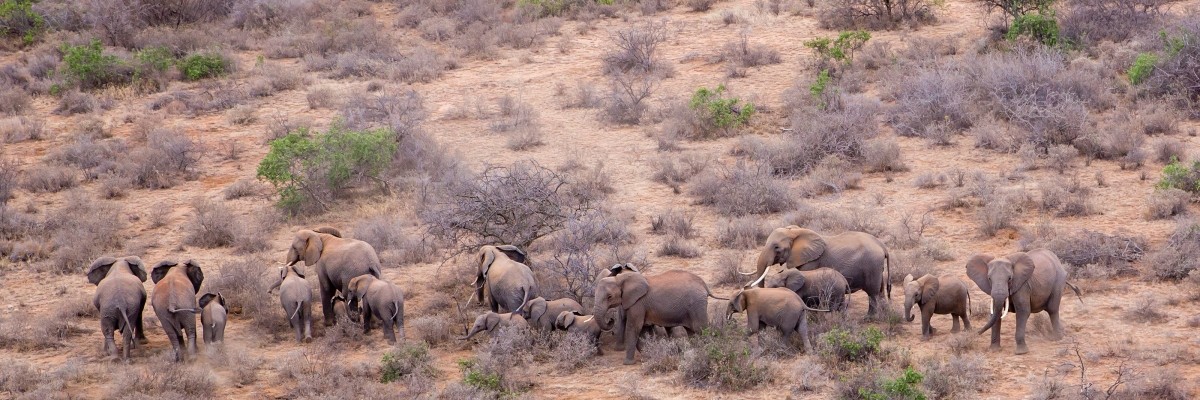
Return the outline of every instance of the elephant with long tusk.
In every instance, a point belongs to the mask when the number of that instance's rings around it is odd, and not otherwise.
[[[1078,288],[1067,281],[1067,273],[1058,257],[1048,250],[1035,250],[1028,252],[1018,252],[1001,257],[979,254],[972,257],[966,264],[966,272],[982,291],[990,294],[993,302],[991,317],[986,325],[978,331],[979,335],[991,329],[991,349],[999,349],[1001,320],[1006,309],[1016,314],[1016,354],[1024,354],[1028,352],[1025,336],[1026,323],[1031,313],[1048,312],[1054,331],[1053,340],[1060,340],[1064,332],[1059,315],[1064,287],[1072,288],[1082,304],[1081,294]]]

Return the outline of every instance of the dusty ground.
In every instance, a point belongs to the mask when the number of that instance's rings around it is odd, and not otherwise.
[[[559,109],[564,99],[555,94],[557,84],[572,88],[585,81],[604,88],[600,59],[610,42],[609,32],[649,17],[631,14],[629,23],[619,19],[599,20],[592,31],[577,35],[574,21],[562,28],[572,36],[572,49],[565,55],[553,48],[559,37],[531,50],[501,50],[501,56],[489,61],[463,59],[460,66],[430,83],[412,85],[424,98],[430,117],[424,127],[460,154],[472,168],[531,158],[552,167],[574,159],[585,165],[603,162],[616,190],[609,202],[633,215],[632,229],[658,271],[681,267],[714,282],[720,246],[715,240],[719,217],[651,179],[659,153],[649,126],[629,127],[598,123],[595,109]],[[977,337],[975,353],[983,355],[992,380],[978,398],[1022,398],[1030,393],[1032,383],[1044,376],[1077,385],[1080,373],[1074,350],[1100,352],[1117,346],[1132,349],[1129,358],[1103,357],[1087,361],[1088,380],[1106,386],[1123,360],[1146,376],[1170,369],[1191,387],[1191,396],[1200,396],[1200,343],[1185,322],[1200,313],[1199,303],[1183,301],[1162,307],[1166,321],[1146,324],[1131,322],[1125,315],[1146,292],[1165,300],[1178,299],[1194,287],[1129,278],[1110,281],[1080,281],[1084,302],[1064,298],[1067,337],[1058,343],[1030,334],[1030,354],[1013,356],[1013,323],[1004,321],[1001,352],[987,351],[986,336]],[[812,73],[804,40],[831,32],[820,30],[812,16],[771,16],[757,11],[752,0],[721,2],[707,13],[693,13],[681,7],[651,18],[667,18],[677,31],[662,50],[678,72],[662,82],[654,97],[655,103],[685,95],[696,87],[725,82],[732,91],[776,110],[783,90]],[[260,121],[244,126],[231,125],[221,113],[196,117],[168,116],[167,123],[183,126],[187,133],[214,150],[233,140],[245,150],[238,160],[227,160],[210,152],[201,162],[201,178],[161,191],[136,190],[120,201],[130,222],[127,243],[145,244],[140,256],[151,263],[166,258],[194,258],[213,271],[234,257],[228,249],[208,250],[181,246],[184,226],[194,197],[220,198],[220,191],[238,179],[254,177],[255,167],[267,150],[261,136],[272,115],[310,118],[318,127],[328,123],[336,111],[308,109],[304,88],[254,100]],[[972,211],[937,209],[946,196],[946,189],[920,190],[911,183],[919,173],[960,167],[999,175],[1012,170],[1017,157],[971,147],[970,138],[960,138],[954,146],[932,148],[920,139],[898,138],[909,172],[866,174],[860,189],[807,201],[813,207],[833,209],[857,208],[890,225],[908,212],[920,213],[933,207],[934,224],[925,233],[950,248],[956,259],[936,264],[934,271],[963,275],[964,260],[976,252],[997,254],[1017,250],[1018,232],[1007,231],[993,238],[980,238]],[[827,380],[820,391],[792,394],[796,372],[816,362],[810,355],[776,363],[775,382],[743,393],[715,393],[683,386],[674,375],[646,377],[638,367],[621,365],[621,354],[611,350],[583,372],[564,375],[540,370],[531,395],[536,398],[625,398],[621,385],[633,376],[642,376],[641,391],[656,398],[829,398],[833,382]],[[1115,162],[1099,161],[1070,170],[1093,188],[1101,214],[1076,219],[1027,214],[1019,222],[1028,227],[1045,220],[1066,233],[1082,228],[1108,233],[1124,231],[1146,236],[1152,248],[1162,243],[1175,225],[1169,220],[1146,221],[1142,213],[1162,165],[1152,162],[1140,170],[1121,170]],[[51,315],[64,299],[89,298],[95,289],[81,276],[38,273],[2,260],[0,315],[21,317]],[[489,131],[486,119],[449,119],[446,115],[466,102],[479,102],[489,107],[508,94],[537,108],[546,144],[521,153],[503,149],[500,135]],[[260,398],[281,396],[275,361],[298,347],[292,341],[258,337],[236,317],[225,334],[230,344],[263,360],[256,383],[242,387],[222,384],[221,397]],[[875,32],[873,39],[901,49],[911,37],[948,38],[968,52],[985,33],[984,11],[971,1],[948,1],[938,24],[915,31]],[[74,358],[112,370],[127,366],[102,360],[96,321],[85,319],[75,324],[88,332],[72,337],[60,348],[30,352],[3,351],[5,360],[26,360],[48,372]],[[670,208],[696,213],[702,257],[688,260],[654,255],[663,237],[647,234],[651,217]],[[723,65],[706,63],[702,57],[737,37],[741,29],[749,29],[749,39],[780,51],[783,63],[750,69],[749,77],[727,80]],[[48,140],[4,145],[2,154],[28,169],[52,149],[70,140],[62,133],[77,120],[51,114],[56,100],[41,96],[34,101],[35,114],[46,117]],[[922,342],[918,323],[905,324],[902,333],[885,341],[888,348],[908,350],[914,360],[948,356],[949,318],[934,318],[939,335]],[[364,200],[329,214],[302,221],[290,221],[274,232],[267,258],[282,261],[292,230],[319,224],[347,226],[358,212],[390,207]],[[387,266],[384,276],[413,294],[409,310],[420,309],[423,288],[438,278],[438,263]],[[149,99],[121,95],[117,106],[101,115],[118,138],[132,134],[125,117],[142,113]],[[684,153],[709,154],[721,163],[733,163],[728,151],[737,138],[683,143]],[[470,349],[435,348],[436,365],[443,373],[439,386],[460,378],[454,361],[471,356]],[[149,363],[170,350],[165,337],[155,323],[147,332],[150,341],[131,364]],[[66,192],[55,194],[20,194],[15,203],[49,211],[63,204]],[[377,360],[388,348],[376,332],[362,349],[348,354],[356,360]],[[250,217],[271,204],[268,198],[257,196],[231,201],[239,214]],[[72,396],[99,397],[106,385],[98,379],[67,387]],[[313,84],[360,92],[366,82],[334,81],[313,74]],[[160,205],[173,210],[165,227],[151,228],[145,215]],[[1043,169],[1026,173],[1029,179],[1007,184],[1031,186],[1057,173]],[[748,23],[724,26],[718,16],[725,9],[747,16]],[[779,115],[764,114],[760,135],[786,124]],[[395,12],[388,5],[376,5],[374,18],[390,22]],[[865,296],[853,294],[854,316],[865,313]],[[303,70],[299,59],[273,60],[282,67]],[[237,365],[212,365],[223,381]],[[1096,188],[1091,178],[1102,170],[1109,186]],[[1196,137],[1182,136],[1190,151],[1200,150]],[[724,296],[736,291],[732,286],[716,286],[713,291]],[[244,65],[252,65],[256,52],[240,53]],[[1185,121],[1181,130],[1200,129],[1200,124]],[[394,34],[407,41],[416,33],[400,31]],[[973,299],[986,299],[971,283]],[[413,205],[400,203],[391,208],[409,211]],[[898,309],[903,293],[898,289],[894,305]],[[1139,179],[1143,170],[1151,179]]]

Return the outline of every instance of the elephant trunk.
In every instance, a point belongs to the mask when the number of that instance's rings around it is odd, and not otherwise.
[[[605,331],[611,330],[615,324],[615,320],[608,318],[597,318],[597,322],[601,329]],[[608,310],[607,307],[598,300],[597,300],[593,308],[592,313],[593,316],[605,316]]]
[[[912,309],[915,304],[915,300],[911,297],[907,296],[906,297],[904,305],[905,315],[905,320],[908,322],[913,322],[915,318],[914,314],[912,313]]]
[[[978,331],[979,335],[993,328],[993,326],[998,326],[1003,312],[1006,305],[1007,295],[1005,294],[1001,295],[993,294],[993,308],[991,317],[989,318],[989,322]]]
[[[768,266],[774,263],[775,259],[775,255],[769,247],[762,250],[756,260],[756,270],[752,273],[744,273],[739,270],[738,272],[743,275],[762,275],[766,271]],[[761,288],[764,283],[760,281],[758,284]]]
[[[289,249],[287,256],[287,260],[286,265],[291,266],[295,265],[300,259],[299,255],[294,247]]]
[[[477,327],[473,327],[466,335],[458,338],[460,340],[465,340],[469,339],[475,335],[482,330]]]

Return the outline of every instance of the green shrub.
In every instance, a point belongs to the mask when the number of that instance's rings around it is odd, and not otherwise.
[[[388,352],[383,355],[381,362],[381,382],[388,383],[399,380],[411,375],[432,376],[436,373],[436,369],[432,366],[432,358],[429,353],[428,345],[423,341],[413,344],[406,344],[399,348]]]
[[[882,332],[874,327],[869,327],[864,330],[854,332],[841,328],[835,328],[822,335],[822,340],[827,346],[827,354],[839,362],[857,362],[865,360],[880,352],[880,344],[884,336]]]
[[[23,44],[28,45],[33,43],[45,30],[46,25],[44,17],[32,8],[36,0],[4,0],[0,5],[0,35],[8,37],[20,37]]]
[[[921,374],[910,367],[905,368],[903,375],[893,380],[884,382],[882,393],[866,388],[860,388],[858,392],[861,398],[865,400],[889,400],[893,399],[916,400],[926,400],[927,396],[918,388],[923,378]]]
[[[138,51],[135,56],[142,68],[160,72],[165,71],[173,65],[175,61],[175,57],[170,49],[163,47],[148,47]]]
[[[229,72],[231,65],[230,61],[220,54],[212,53],[204,53],[200,54],[193,54],[183,59],[179,64],[179,69],[183,74],[185,79],[192,81],[219,76]]]
[[[746,390],[766,381],[770,376],[768,368],[760,363],[757,356],[752,353],[743,333],[732,323],[720,328],[707,328],[698,336],[692,339],[692,346],[684,352],[680,367],[686,382],[696,386],[706,386],[735,391]]]
[[[824,97],[828,88],[828,86],[831,80],[829,69],[822,69],[819,73],[816,80],[814,82],[809,88],[810,93],[815,101],[817,102],[819,108],[824,109],[825,107]]]
[[[818,62],[822,65],[834,61],[848,65],[853,62],[853,56],[856,51],[862,48],[871,37],[870,33],[864,30],[858,30],[854,31],[842,31],[836,39],[824,37],[820,37],[804,42],[804,46],[811,48],[815,51]]]
[[[1165,190],[1173,188],[1183,190],[1195,194],[1200,192],[1200,161],[1195,161],[1189,166],[1181,162],[1177,159],[1173,157],[1170,163],[1163,168],[1162,176],[1156,185],[1156,189]]]
[[[743,105],[740,100],[736,98],[723,96],[726,90],[724,85],[720,85],[714,90],[703,87],[694,92],[688,106],[701,114],[702,130],[705,136],[712,136],[718,128],[727,134],[732,130],[746,125],[755,113],[755,108],[753,104],[747,103]]]
[[[268,153],[261,162],[257,170],[258,177],[274,185],[279,196],[278,206],[293,215],[316,204],[321,211],[328,210],[330,202],[356,181],[369,180],[378,181],[379,176],[389,164],[397,147],[393,133],[386,129],[355,131],[346,129],[339,120],[331,126],[328,132],[315,134],[304,128],[272,141]]]
[[[466,385],[489,392],[498,393],[503,393],[504,389],[501,377],[498,373],[486,372],[479,368],[474,360],[460,360],[458,363],[460,370],[463,374],[463,381]]]
[[[1129,69],[1127,73],[1128,78],[1132,84],[1139,84],[1145,81],[1150,75],[1155,65],[1158,61],[1158,56],[1151,53],[1143,53],[1138,55],[1134,62]]]
[[[124,83],[126,77],[121,72],[122,62],[115,55],[105,54],[100,41],[93,39],[89,44],[74,46],[65,43],[60,49],[63,54],[63,60],[64,72],[70,82],[84,89],[90,89],[102,87],[109,84]]]
[[[1050,46],[1054,46],[1058,44],[1060,35],[1060,29],[1054,14],[1052,11],[1045,10],[1035,13],[1026,13],[1014,19],[1006,35],[1007,40],[1015,40],[1021,36],[1028,36],[1040,43]]]

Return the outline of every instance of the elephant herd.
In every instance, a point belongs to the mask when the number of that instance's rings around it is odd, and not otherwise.
[[[806,352],[812,352],[807,326],[807,311],[846,311],[848,294],[862,290],[869,296],[868,318],[885,314],[891,293],[889,251],[877,237],[859,231],[827,236],[793,225],[772,230],[758,258],[756,271],[741,274],[758,276],[728,299],[715,296],[702,278],[688,271],[672,270],[647,276],[631,263],[617,264],[597,275],[590,314],[574,299],[544,299],[523,250],[510,245],[480,247],[472,300],[488,306],[460,340],[508,326],[546,331],[562,330],[587,336],[601,353],[599,338],[603,332],[614,332],[616,350],[625,352],[624,364],[633,364],[641,335],[660,329],[682,328],[691,336],[709,326],[708,299],[728,300],[725,318],[745,312],[749,336],[769,325],[789,337],[799,334]],[[336,324],[339,318],[360,322],[366,334],[378,318],[388,343],[404,340],[404,292],[396,285],[381,278],[378,255],[368,243],[343,237],[335,228],[297,230],[277,278],[267,293],[278,291],[280,303],[298,342],[312,339],[312,292],[299,261],[315,269],[325,326]],[[1048,312],[1057,338],[1063,333],[1059,312],[1065,285],[1080,295],[1079,289],[1066,281],[1066,272],[1056,255],[1044,249],[996,257],[978,254],[968,260],[965,273],[993,302],[991,318],[978,333],[992,330],[991,348],[999,349],[1001,318],[1009,311],[1016,313],[1016,354],[1026,354],[1025,329],[1030,313]],[[156,264],[148,274],[155,284],[149,301],[173,349],[176,362],[196,352],[196,317],[199,313],[206,345],[222,342],[226,319],[226,299],[219,293],[201,293],[204,274],[196,261],[167,261]],[[106,353],[127,358],[131,349],[146,342],[141,315],[148,297],[143,286],[148,273],[140,258],[132,256],[122,258],[100,257],[87,268],[88,281],[97,286],[94,303],[98,310]],[[934,314],[951,314],[954,331],[971,328],[969,287],[957,276],[905,276],[905,319],[913,322],[912,306],[920,307],[923,338],[936,333],[929,323]],[[123,353],[119,353],[113,333],[121,331]],[[770,274],[773,265],[783,265],[782,271]]]

